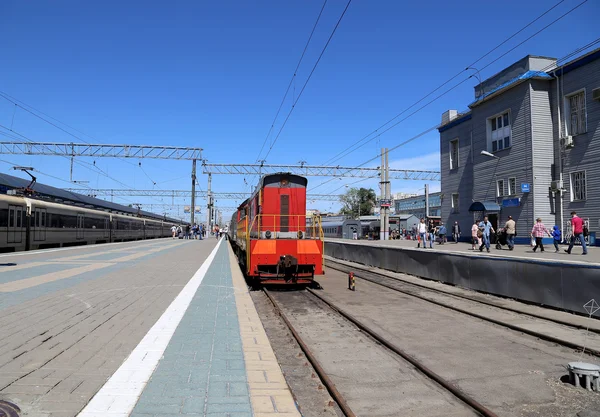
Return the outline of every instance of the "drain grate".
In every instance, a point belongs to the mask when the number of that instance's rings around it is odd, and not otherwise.
[[[580,362],[570,362],[567,367],[569,372],[570,382],[577,387],[582,387],[588,390],[595,390],[596,392],[600,392],[600,366],[588,363]]]
[[[20,409],[18,406],[12,403],[6,401],[0,400],[0,417],[19,417]]]

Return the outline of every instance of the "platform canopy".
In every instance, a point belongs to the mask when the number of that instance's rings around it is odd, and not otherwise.
[[[499,212],[501,208],[496,202],[492,201],[486,201],[482,202],[473,202],[469,208],[469,212],[483,211],[488,212]]]

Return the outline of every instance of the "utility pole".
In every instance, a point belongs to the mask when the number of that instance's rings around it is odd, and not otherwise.
[[[194,225],[195,221],[194,217],[195,207],[195,196],[196,174],[196,159],[193,159],[192,164],[192,173],[191,177],[192,181],[191,198],[191,211],[190,209],[191,215],[191,225]]]
[[[390,175],[389,166],[389,151],[387,147],[385,150],[385,161],[386,171],[385,184],[386,204],[391,203],[391,187],[389,175]],[[386,214],[385,223],[385,227],[386,239],[389,239],[389,226],[390,206],[388,205],[385,209],[385,216]]]
[[[212,194],[211,189],[212,175],[210,172],[208,175],[207,196],[207,226],[206,224],[207,235],[207,237],[212,229],[211,225],[212,207]]]
[[[389,208],[388,203],[390,190],[389,181],[389,169],[388,148],[382,148],[381,152],[381,170],[380,174],[381,178],[380,182],[381,186],[380,217],[380,240],[387,240],[389,236]]]
[[[428,184],[425,184],[425,215],[427,219],[429,216],[429,188]]]

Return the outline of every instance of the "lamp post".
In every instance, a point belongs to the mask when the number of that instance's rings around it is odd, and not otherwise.
[[[473,77],[475,75],[479,82],[480,89],[481,93],[475,96],[477,101],[482,95],[483,97],[483,89],[481,77],[480,72],[477,68],[473,67],[468,67],[464,69],[466,70],[465,71],[469,70],[473,70],[477,72],[476,73],[471,75],[469,78]]]
[[[491,184],[495,177],[497,168],[500,157],[497,156],[487,151],[483,150],[480,153],[481,155],[496,159],[497,161],[489,184],[486,193],[484,200],[484,201],[487,200],[487,196],[489,193],[489,189],[491,185]]]

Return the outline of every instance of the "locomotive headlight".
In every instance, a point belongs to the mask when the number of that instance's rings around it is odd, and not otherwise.
[[[265,237],[268,239],[272,238],[271,237],[271,231],[267,230],[265,233]]]

